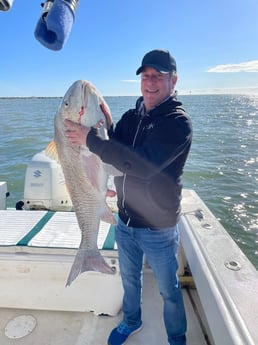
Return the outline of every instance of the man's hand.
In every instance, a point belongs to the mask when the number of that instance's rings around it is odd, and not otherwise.
[[[86,145],[86,142],[87,136],[90,130],[90,128],[86,127],[74,122],[69,120],[65,120],[65,125],[67,129],[65,132],[65,135],[67,139],[68,139],[72,146],[74,146],[78,147],[82,145]]]

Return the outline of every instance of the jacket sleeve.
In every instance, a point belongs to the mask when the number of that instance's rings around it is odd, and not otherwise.
[[[134,149],[131,147],[119,142],[113,138],[106,140],[101,138],[98,134],[98,130],[92,128],[89,133],[87,137],[87,146],[89,147],[90,151],[99,156],[103,162],[113,165],[117,169],[122,172],[128,174],[135,176],[139,178],[148,178],[146,172],[151,173],[149,172],[156,173],[156,168],[154,164],[153,164],[141,155]]]
[[[176,120],[171,118],[163,122],[162,126],[156,126],[155,130],[147,134],[142,144],[134,148],[130,145],[122,143],[115,138],[117,137],[111,135],[111,139],[107,140],[103,140],[98,134],[98,130],[92,128],[87,137],[87,145],[91,151],[99,156],[104,162],[112,165],[122,172],[132,176],[146,180],[165,169],[170,165],[181,155],[190,149],[191,141],[191,128],[190,123],[185,116],[181,116]]]

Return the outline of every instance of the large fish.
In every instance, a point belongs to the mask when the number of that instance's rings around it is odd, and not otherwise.
[[[98,271],[103,273],[114,274],[113,269],[109,266],[101,255],[97,247],[97,241],[100,219],[115,224],[115,220],[111,211],[106,203],[107,182],[108,178],[106,167],[102,162],[99,157],[89,151],[85,145],[78,148],[72,146],[69,142],[65,135],[66,128],[64,123],[65,119],[90,127],[95,125],[100,119],[111,122],[111,114],[108,106],[104,100],[93,85],[87,81],[79,80],[72,84],[63,98],[55,117],[55,130],[54,141],[47,146],[46,154],[53,159],[58,159],[62,167],[67,187],[73,204],[77,219],[81,232],[81,242],[69,275],[66,285],[70,285],[75,278],[81,273],[87,271]],[[103,137],[108,138],[105,124],[100,130]]]

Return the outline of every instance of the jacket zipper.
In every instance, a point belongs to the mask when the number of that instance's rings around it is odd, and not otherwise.
[[[126,178],[126,174],[125,172],[123,179],[123,197],[122,204],[124,211],[128,218],[126,225],[129,226],[130,220],[130,219],[126,211],[125,204],[125,184]],[[135,135],[133,140],[133,144],[132,146],[134,147],[138,133],[139,133],[140,127],[142,123],[143,119],[143,117],[141,117],[140,121],[139,121]]]

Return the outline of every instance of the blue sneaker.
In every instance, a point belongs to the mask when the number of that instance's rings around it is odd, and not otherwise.
[[[143,328],[142,321],[140,321],[140,323],[135,326],[130,326],[132,327],[127,326],[125,323],[121,322],[117,327],[112,330],[108,339],[108,345],[124,345],[127,340],[129,336],[139,331]]]

